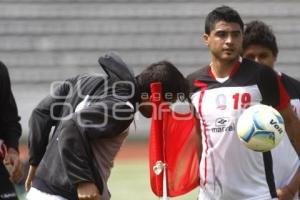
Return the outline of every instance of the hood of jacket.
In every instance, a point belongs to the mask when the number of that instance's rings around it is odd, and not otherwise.
[[[118,53],[114,52],[109,52],[99,58],[98,61],[100,65],[107,74],[109,76],[117,76],[120,80],[129,81],[134,81],[135,83],[135,77],[132,69],[125,64],[125,63],[119,55]]]

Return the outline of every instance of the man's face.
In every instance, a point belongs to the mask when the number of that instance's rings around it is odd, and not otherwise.
[[[269,66],[269,67],[273,68],[276,61],[276,57],[275,57],[270,49],[260,45],[251,45],[243,51],[243,57],[258,63]]]
[[[242,39],[243,41],[241,26],[237,23],[231,23],[223,21],[220,21],[215,24],[215,26],[213,30],[212,29],[209,35],[208,34],[204,34],[204,39],[206,44],[209,48],[213,56],[217,59],[224,61],[232,61],[238,58],[240,54],[242,47]]]

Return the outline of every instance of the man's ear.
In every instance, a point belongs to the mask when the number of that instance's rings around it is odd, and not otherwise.
[[[204,43],[207,47],[208,45],[209,40],[208,42],[209,39],[209,35],[205,33],[204,35],[203,33],[203,37]]]

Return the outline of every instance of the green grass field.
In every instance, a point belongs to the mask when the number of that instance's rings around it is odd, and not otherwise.
[[[154,200],[159,198],[154,195],[151,190],[149,181],[148,164],[148,160],[132,160],[128,161],[117,161],[114,168],[113,168],[111,176],[109,182],[109,186],[112,196],[112,200]],[[169,199],[176,200],[197,200],[197,194],[198,190],[196,188],[195,190],[186,195],[174,198]]]
[[[111,200],[155,200],[159,198],[154,195],[151,190],[149,181],[148,162],[146,159],[139,159],[137,160],[133,159],[128,160],[115,161],[115,167],[113,168],[111,176],[109,180],[109,186],[112,196]],[[186,195],[174,198],[169,198],[172,200],[197,200],[197,188],[195,190]],[[25,200],[24,195],[20,196],[20,200]]]

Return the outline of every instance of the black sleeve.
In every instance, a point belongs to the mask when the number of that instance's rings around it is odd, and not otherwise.
[[[188,83],[190,96],[195,92],[196,88],[195,89],[195,85],[194,83],[197,78],[198,78],[197,75],[198,71],[192,74],[189,74],[186,78]]]
[[[97,166],[96,168],[93,158],[92,151],[87,138],[82,135],[79,131],[76,124],[73,120],[67,120],[62,122],[62,126],[61,133],[59,136],[58,141],[59,151],[64,168],[67,174],[69,180],[72,185],[76,186],[78,183],[87,181],[96,183],[100,192],[102,192],[103,186],[101,177],[97,171]]]
[[[259,74],[258,81],[258,86],[261,92],[262,96],[262,102],[260,103],[264,104],[269,105],[280,110],[284,108],[286,108],[289,103],[289,97],[280,80],[280,78],[274,70],[268,67],[263,66]]]
[[[78,113],[74,113],[72,119],[62,122],[62,129],[58,139],[59,145],[59,149],[62,161],[70,182],[74,185],[76,185],[81,182],[88,181],[95,182],[97,185],[99,190],[102,191],[102,186],[101,177],[97,171],[97,167],[93,159],[93,154],[90,146],[89,141],[98,138],[106,138],[113,137],[121,133],[128,128],[134,117],[134,110],[124,102],[116,101],[110,99],[102,100],[101,103],[93,103],[82,110]]]
[[[287,75],[282,73],[281,78],[281,80],[289,95],[291,99],[300,99],[300,81],[297,80]]]
[[[0,63],[0,102],[1,109],[0,116],[0,135],[3,140],[4,140],[6,145],[15,149],[18,150],[19,140],[19,139],[21,135],[21,126],[19,122],[20,121],[20,117],[18,116],[18,112],[14,97],[11,90],[11,85],[8,71],[5,65],[1,62]]]
[[[207,83],[207,82],[211,81],[210,78],[211,80],[210,76],[207,75],[209,66],[205,66],[194,72],[190,74],[186,77],[189,87],[190,96],[191,96],[196,92],[203,86],[199,86],[199,82]]]
[[[42,100],[38,105],[33,111],[30,118],[29,123],[29,136],[28,140],[29,152],[29,163],[32,165],[37,166],[41,160],[46,150],[51,129],[56,123],[55,117],[60,116],[63,105],[62,105],[66,98],[69,93],[70,89],[72,86],[72,79],[69,79],[57,87],[53,93]],[[52,106],[58,103],[59,103],[59,106]]]

